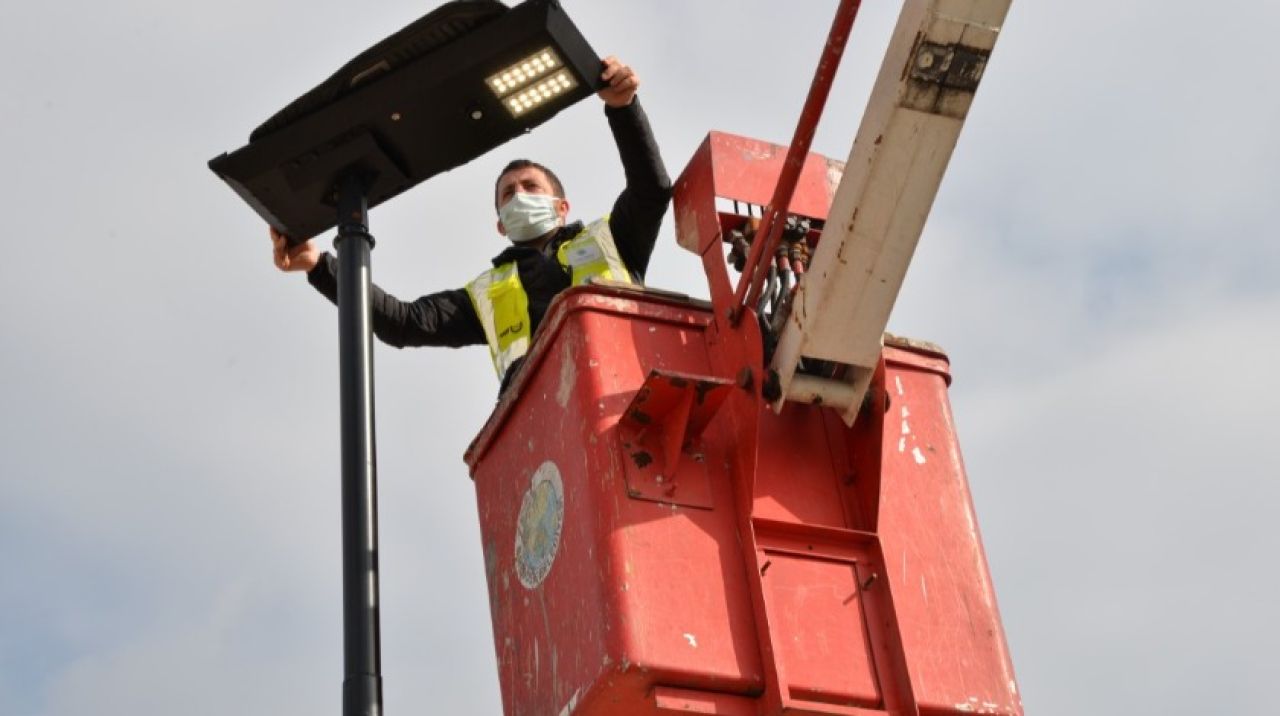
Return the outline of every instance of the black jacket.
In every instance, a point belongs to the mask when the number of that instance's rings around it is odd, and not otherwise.
[[[636,279],[643,280],[671,195],[671,184],[644,112],[637,99],[626,108],[604,108],[618,148],[627,184],[616,200],[610,216],[610,228],[623,261]],[[485,334],[465,289],[448,290],[423,296],[411,302],[404,302],[374,286],[372,290],[373,331],[380,340],[398,348],[409,346],[461,346],[487,343]],[[554,296],[570,286],[570,275],[556,261],[555,250],[582,229],[581,222],[562,227],[543,250],[515,245],[508,248],[492,260],[494,267],[516,260],[522,284],[528,295],[532,331],[536,331]],[[337,303],[336,257],[329,253],[308,275],[308,281],[322,294]],[[507,379],[517,371],[509,370]]]

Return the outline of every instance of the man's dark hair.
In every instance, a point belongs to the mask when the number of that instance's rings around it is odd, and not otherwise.
[[[495,180],[494,193],[495,208],[499,208],[498,203],[498,193],[502,176],[514,170],[532,167],[543,172],[548,179],[559,198],[565,198],[564,186],[556,174],[546,166],[528,159],[517,159],[508,163]]]

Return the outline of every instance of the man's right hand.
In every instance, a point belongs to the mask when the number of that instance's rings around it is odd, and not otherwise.
[[[314,240],[309,240],[302,244],[290,247],[286,237],[278,232],[274,227],[269,227],[273,248],[273,258],[276,267],[282,271],[289,272],[299,271],[308,272],[318,264],[322,253]]]

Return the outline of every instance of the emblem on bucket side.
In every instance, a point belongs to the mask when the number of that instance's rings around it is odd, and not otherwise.
[[[537,587],[543,581],[553,565],[559,547],[564,515],[563,485],[560,473],[554,462],[546,461],[533,473],[530,486],[524,494],[518,516],[515,539],[515,565],[518,577],[523,586],[530,589]]]

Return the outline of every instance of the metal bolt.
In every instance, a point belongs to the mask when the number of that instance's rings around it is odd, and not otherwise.
[[[933,53],[925,49],[919,53],[917,60],[917,66],[921,69],[928,69],[933,66],[935,59]]]

